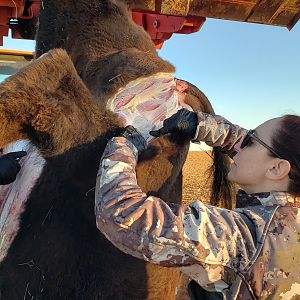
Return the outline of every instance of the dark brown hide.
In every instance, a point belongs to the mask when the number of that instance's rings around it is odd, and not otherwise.
[[[115,116],[104,108],[109,97],[132,80],[160,72],[174,72],[173,66],[159,58],[151,41],[145,32],[131,21],[126,6],[113,1],[85,0],[43,0],[41,4],[39,29],[37,37],[37,57],[54,48],[63,48],[68,52],[80,77],[76,75],[64,52],[57,51],[35,62],[31,66],[4,83],[1,88],[0,115],[8,131],[0,130],[0,145],[21,137],[28,137],[40,149],[46,160],[46,165],[28,200],[19,231],[5,259],[0,265],[0,299],[106,299],[173,299],[180,275],[177,271],[147,264],[122,253],[111,245],[96,229],[94,213],[94,185],[100,158],[108,139],[120,132]],[[156,140],[142,158],[137,170],[139,183],[145,192],[157,195],[169,201],[181,202],[182,167],[188,150],[188,144],[177,145],[164,137]],[[91,91],[91,96],[84,85]]]
[[[193,108],[194,111],[201,111],[209,113],[213,113],[214,111],[211,104],[205,94],[201,91],[194,85],[181,79],[179,79],[187,83],[188,87],[185,92],[187,93],[185,100],[185,103],[189,105]]]
[[[83,83],[77,73],[71,60],[65,51],[57,49],[51,51],[6,80],[1,84],[0,97],[0,148],[11,142],[24,138],[30,137],[32,141],[42,152],[44,156],[52,156],[60,154],[74,147],[84,143],[94,141],[99,135],[119,126],[118,122],[114,114],[104,109],[100,102],[94,101],[90,92]]]
[[[146,32],[132,21],[130,13],[124,2],[117,1],[82,0],[78,1],[64,0],[44,1],[40,14],[40,21],[37,39],[36,54],[38,56],[53,48],[65,48],[72,59],[79,74],[96,99],[103,103],[120,88],[136,78],[152,75],[159,72],[174,72],[174,67],[159,57],[151,40]],[[180,150],[166,140],[162,142],[158,140],[154,146],[168,145],[170,152],[164,153],[160,159],[157,155],[156,160],[161,162],[158,169],[151,161],[138,167],[139,182],[146,193],[154,190],[152,184],[142,184],[148,181],[148,177],[142,179],[149,170],[156,180],[155,185],[164,187],[154,191],[162,197],[177,203],[181,201],[181,195],[182,167],[186,157],[188,146],[183,144]],[[223,206],[231,207],[229,186],[226,173],[226,160],[218,149],[214,154],[217,162],[211,170],[215,177],[212,189],[213,204],[217,204],[220,199],[224,200]],[[187,93],[192,108],[202,110],[209,113],[213,113],[211,105],[206,97],[198,88],[190,84]],[[171,178],[165,181],[165,174],[172,174]],[[133,1],[125,1],[129,4]],[[157,151],[161,153],[167,151]],[[167,171],[166,166],[170,167]]]
[[[77,74],[67,54],[61,50],[53,50],[1,84],[0,109],[3,122],[0,132],[0,144],[4,145],[12,140],[11,135],[14,139],[28,137],[42,152],[46,160],[46,165],[28,200],[25,211],[22,215],[20,229],[5,259],[0,265],[0,283],[1,299],[76,299],[146,299],[151,295],[164,294],[173,299],[179,274],[171,270],[167,272],[172,282],[166,285],[168,278],[160,281],[166,274],[165,269],[160,268],[154,272],[147,270],[145,263],[122,253],[113,246],[96,229],[93,211],[94,201],[94,193],[88,191],[93,189],[100,158],[108,139],[120,132],[116,119],[112,113],[105,111],[100,103],[95,102]],[[152,282],[148,283],[149,271],[158,284],[151,287]],[[54,76],[44,76],[49,72]]]

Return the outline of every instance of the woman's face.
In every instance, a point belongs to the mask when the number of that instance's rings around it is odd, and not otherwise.
[[[238,184],[244,190],[248,193],[257,192],[257,187],[261,187],[266,179],[265,175],[276,158],[271,154],[269,150],[262,145],[253,138],[252,138],[247,146],[242,149],[240,148],[243,138],[234,147],[237,153],[233,158],[233,161],[228,176],[229,180]],[[271,147],[271,139],[275,131],[280,125],[280,117],[275,119],[272,119],[262,124],[255,129],[255,135],[261,140]]]

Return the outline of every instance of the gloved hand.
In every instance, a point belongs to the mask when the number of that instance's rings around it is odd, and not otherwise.
[[[5,185],[11,183],[16,179],[16,175],[17,175],[21,168],[20,164],[18,163],[18,159],[26,155],[28,153],[25,151],[20,151],[18,152],[12,152],[4,155],[0,157],[0,185]]]
[[[198,123],[198,118],[197,113],[188,110],[184,108],[183,108],[176,113],[170,117],[164,120],[163,125],[163,127],[156,131],[150,131],[150,134],[155,137],[166,134],[171,133],[176,133],[180,134],[183,138],[187,139],[191,139],[195,137],[197,127]]]
[[[139,154],[147,148],[147,143],[143,136],[140,133],[135,127],[131,126],[127,126],[122,134],[119,135],[123,137],[124,137],[132,143],[137,149]]]

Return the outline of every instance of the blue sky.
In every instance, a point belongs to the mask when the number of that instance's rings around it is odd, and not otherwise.
[[[300,21],[290,32],[285,28],[221,20],[208,19],[200,31],[190,35],[173,35],[171,39],[164,44],[163,49],[159,51],[161,56],[176,66],[176,77],[187,80],[198,86],[208,97],[212,103],[217,113],[222,115],[231,121],[247,128],[253,128],[269,118],[276,117],[286,113],[293,113],[300,114]],[[7,38],[4,41],[4,48],[28,50],[34,50],[34,42],[14,41]]]
[[[290,32],[285,28],[254,24],[208,19],[200,31],[192,35],[174,35],[164,46],[160,53],[162,57],[173,63],[177,69],[175,76],[188,80],[200,88],[208,97],[212,103],[217,113],[222,115],[231,121],[247,128],[253,128],[268,119],[288,113],[300,114],[300,21]]]

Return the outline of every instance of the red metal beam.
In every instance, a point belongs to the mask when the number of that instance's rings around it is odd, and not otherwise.
[[[170,38],[175,33],[188,34],[199,31],[206,19],[203,17],[181,16],[168,16],[166,15],[147,13],[133,11],[132,14],[133,20],[138,24],[142,26],[148,33],[155,44],[157,48],[161,48],[164,41]]]
[[[206,20],[202,17],[180,16],[170,16],[152,13],[138,12],[136,11],[132,13],[133,19],[136,23],[144,27],[144,28],[149,34],[158,49],[162,47],[163,42],[170,38],[173,33],[182,33],[186,34],[198,31]],[[39,0],[35,0],[27,1],[25,6],[25,0],[0,0],[0,45],[3,45],[3,36],[7,36],[9,27],[12,29],[12,34],[13,38],[22,38],[16,26],[12,25],[10,27],[10,20],[15,18],[28,20],[28,22],[32,21],[38,16],[39,4]]]
[[[8,35],[9,25],[10,19],[18,18],[19,16],[23,14],[24,4],[24,0],[13,0],[15,1],[9,0],[0,0],[0,45],[3,45],[3,36],[7,36]]]
[[[163,42],[171,37],[173,33],[179,33],[188,34],[199,30],[205,21],[204,16],[208,18],[219,18],[229,20],[233,20],[288,27],[290,29],[296,24],[300,17],[300,11],[299,0],[195,0],[191,1],[187,0],[145,0],[143,1],[135,1],[133,15],[133,19],[145,29],[149,34],[158,48],[160,48]],[[0,45],[3,43],[3,36],[8,35],[8,25],[12,30],[12,36],[18,38],[26,37],[27,38],[33,38],[35,29],[35,23],[37,19],[39,6],[39,0],[0,0]],[[10,24],[10,20],[17,17],[21,25],[14,25]]]
[[[39,0],[30,0],[26,2],[25,0],[0,0],[0,45],[3,45],[3,37],[8,35],[8,29],[11,28],[12,30],[12,36],[15,38],[22,38],[14,25],[10,25],[10,19],[28,19],[29,21],[33,20],[38,16],[39,4]]]

